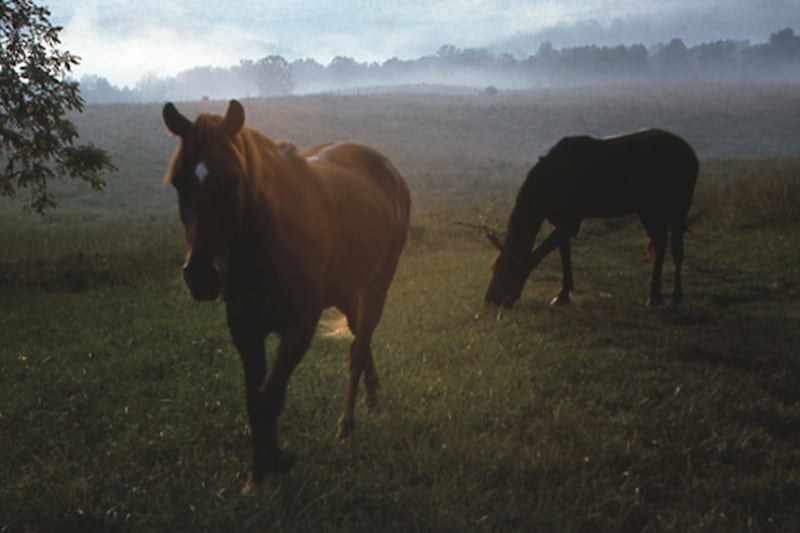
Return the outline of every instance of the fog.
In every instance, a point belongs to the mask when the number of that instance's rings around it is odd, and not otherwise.
[[[773,33],[764,44],[745,41],[721,40],[689,46],[679,38],[647,48],[642,45],[597,46],[589,45],[558,49],[545,41],[533,55],[517,56],[507,53],[496,54],[485,48],[459,48],[453,45],[442,45],[436,53],[409,60],[393,58],[383,62],[361,62],[339,55],[326,65],[307,59],[290,62],[278,55],[266,56],[256,61],[244,60],[231,67],[196,67],[171,76],[146,75],[132,88],[118,88],[101,76],[85,75],[80,80],[82,96],[90,103],[172,101],[276,96],[331,92],[425,91],[429,92],[463,90],[492,94],[500,90],[523,90],[543,87],[630,83],[700,82],[757,83],[771,82],[800,82],[800,38],[790,27]]]
[[[653,3],[630,0],[388,0],[384,2],[315,0],[263,2],[235,1],[142,0],[138,2],[87,0],[46,0],[55,23],[63,26],[62,45],[82,59],[73,76],[84,81],[84,89],[100,89],[98,99],[160,99],[166,95],[178,99],[319,92],[401,84],[512,88],[613,79],[662,79],[668,72],[656,57],[677,40],[692,56],[677,76],[723,79],[795,79],[796,66],[789,60],[771,64],[770,72],[751,55],[752,49],[771,43],[774,35],[788,28],[800,29],[800,0],[662,0]],[[265,78],[276,75],[276,62],[288,65],[289,81],[280,73],[278,88],[269,88]],[[268,61],[268,73],[251,68]],[[714,62],[711,75],[706,67]],[[754,54],[763,60],[764,51]]]

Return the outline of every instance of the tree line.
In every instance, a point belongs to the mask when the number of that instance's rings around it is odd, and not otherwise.
[[[255,61],[245,60],[232,67],[195,67],[171,77],[144,76],[132,87],[119,88],[97,75],[84,76],[80,81],[81,93],[88,103],[213,99],[233,97],[258,97],[325,92],[366,87],[418,84],[433,84],[516,89],[547,86],[624,82],[665,81],[800,81],[800,39],[790,27],[772,34],[767,42],[753,45],[748,41],[720,40],[688,47],[680,38],[648,48],[640,44],[629,46],[585,46],[557,49],[547,42],[541,44],[536,53],[520,58],[508,53],[494,53],[486,48],[459,48],[453,45],[442,45],[435,54],[409,60],[392,58],[382,62],[359,62],[349,57],[337,56],[326,66],[312,59],[301,59],[290,62],[278,55],[270,55]]]

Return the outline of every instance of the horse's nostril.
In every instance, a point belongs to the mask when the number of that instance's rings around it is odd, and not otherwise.
[[[220,288],[218,272],[214,267],[210,259],[202,256],[199,257],[193,254],[183,268],[183,277],[185,282],[189,288],[192,295],[196,300],[204,301],[213,300],[218,296]]]

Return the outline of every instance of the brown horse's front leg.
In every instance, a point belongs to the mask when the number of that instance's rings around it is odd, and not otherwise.
[[[296,322],[288,331],[282,334],[277,356],[273,367],[267,376],[265,369],[265,356],[262,338],[258,344],[237,342],[245,372],[246,396],[252,436],[253,466],[245,488],[261,482],[268,473],[284,473],[290,470],[294,464],[294,455],[289,452],[280,450],[278,439],[277,420],[283,407],[288,380],[310,344],[316,325],[316,320],[309,319]]]
[[[246,403],[251,432],[252,463],[249,478],[246,483],[246,488],[253,484],[260,483],[268,471],[269,458],[277,452],[277,437],[274,430],[270,432],[265,413],[264,399],[259,390],[266,373],[266,360],[264,348],[264,338],[248,340],[234,338],[234,343],[239,351],[244,370]]]

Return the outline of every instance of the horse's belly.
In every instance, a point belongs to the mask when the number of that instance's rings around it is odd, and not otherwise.
[[[349,246],[333,251],[334,257],[331,258],[327,276],[328,286],[339,289],[341,293],[352,293],[368,285],[384,264],[388,253],[389,241],[385,238],[376,240],[370,243],[353,243]]]

